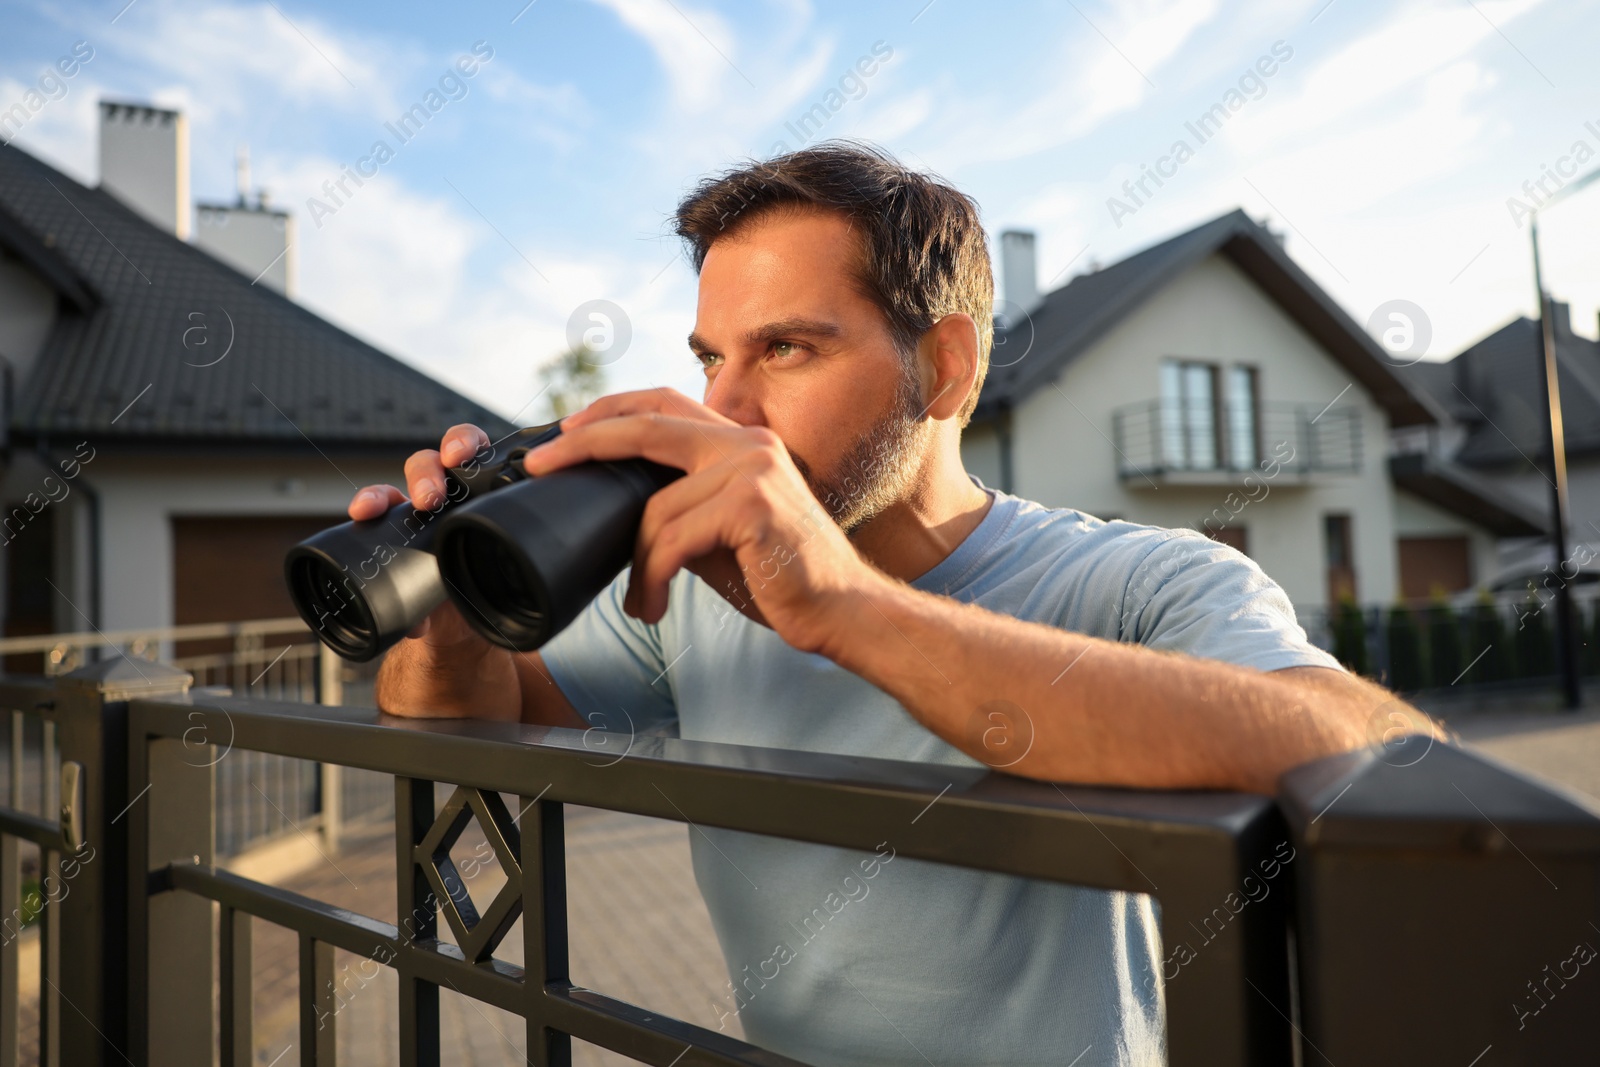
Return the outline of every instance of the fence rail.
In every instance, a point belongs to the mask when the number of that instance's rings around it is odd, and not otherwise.
[[[48,634],[0,639],[0,658],[43,653],[45,674],[56,678],[82,666],[117,657],[133,664],[163,662],[191,674],[195,685],[263,699],[334,705],[367,698],[376,664],[346,664],[317,641],[299,616],[255,620]],[[232,859],[306,831],[318,832],[325,841],[336,841],[348,825],[392,816],[392,795],[387,783],[367,774],[344,775],[336,764],[286,759],[265,753],[242,752],[217,767],[216,842],[218,859]],[[40,775],[49,788],[57,772],[52,747],[40,747],[49,736],[47,730],[28,732],[22,746],[34,751],[26,773]],[[198,645],[226,648],[174,655],[174,651]]]
[[[53,727],[62,767],[58,805],[27,808],[16,778],[0,815],[0,910],[20,909],[17,842],[41,849],[44,877],[71,881],[73,891],[42,906],[43,1063],[140,1066],[251,1062],[251,916],[294,930],[300,941],[300,1063],[330,1065],[335,1057],[334,949],[349,951],[397,972],[402,1064],[440,1064],[439,990],[445,987],[523,1018],[530,1065],[568,1065],[573,1037],[652,1065],[788,1064],[786,1057],[572,984],[568,966],[563,805],[574,804],[868,851],[888,838],[900,855],[943,864],[1154,896],[1159,907],[1169,1064],[1288,1064],[1298,1055],[1352,1063],[1466,1063],[1490,1044],[1510,1063],[1577,1062],[1599,1038],[1596,1012],[1551,1013],[1520,1033],[1504,1003],[1584,931],[1600,893],[1600,817],[1586,807],[1472,754],[1418,738],[1309,765],[1286,776],[1279,802],[1253,795],[1058,788],[981,770],[639,737],[623,759],[596,765],[593,739],[582,731],[451,720],[389,721],[370,709],[316,707],[188,689],[188,675],[166,666],[108,660],[54,680],[0,680],[0,707]],[[397,923],[383,922],[230,873],[214,861],[217,761],[247,750],[292,760],[337,762],[394,779]],[[507,889],[480,913],[444,856],[466,819],[476,818],[507,863]],[[15,938],[0,946],[0,1065],[17,1062],[17,958]],[[1250,879],[1268,859],[1281,859],[1293,891],[1255,898]],[[496,958],[499,941],[521,916],[524,967]],[[440,808],[436,782],[456,790]]]

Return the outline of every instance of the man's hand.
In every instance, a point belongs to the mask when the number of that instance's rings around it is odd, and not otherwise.
[[[523,697],[514,655],[489,643],[471,629],[451,602],[445,602],[387,654],[376,684],[376,702],[384,712],[405,717],[465,717],[517,721],[523,716]],[[480,428],[458,424],[445,434],[440,449],[415,452],[404,464],[409,497],[421,507],[436,508],[445,501],[445,470],[464,463],[490,439]],[[361,488],[349,504],[348,513],[355,520],[376,519],[408,497],[393,486],[377,485]]]
[[[790,645],[805,652],[822,652],[836,632],[839,615],[855,609],[856,590],[886,578],[863,559],[814,496],[780,438],[766,427],[743,426],[668,387],[606,396],[563,421],[561,436],[529,452],[525,462],[528,473],[538,475],[586,460],[613,460],[641,457],[685,471],[685,476],[652,496],[643,515],[625,607],[629,614],[654,624],[666,613],[669,580],[682,568],[695,573],[748,616],[771,627]]]

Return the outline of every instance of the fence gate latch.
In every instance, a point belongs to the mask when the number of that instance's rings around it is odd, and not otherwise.
[[[60,811],[59,816],[60,830],[66,850],[75,854],[81,849],[84,842],[83,828],[84,788],[83,765],[75,761],[62,761],[60,768]]]

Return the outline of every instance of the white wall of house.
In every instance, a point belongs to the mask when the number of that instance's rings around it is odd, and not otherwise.
[[[1394,489],[1393,509],[1396,538],[1425,537],[1467,537],[1472,581],[1477,588],[1487,586],[1498,573],[1497,538],[1460,516],[1445,510],[1402,490]]]
[[[174,568],[172,554],[172,518],[185,516],[324,515],[341,519],[355,487],[384,481],[400,485],[399,463],[336,458],[337,468],[319,456],[230,458],[204,456],[128,457],[104,448],[83,475],[99,496],[101,515],[101,600],[103,629],[168,626],[173,624]]]
[[[999,436],[991,423],[980,424],[974,423],[963,429],[961,439],[961,453],[965,469],[991,488],[1001,488],[1001,472]]]
[[[1013,493],[1050,506],[1069,506],[1097,515],[1172,527],[1197,527],[1218,508],[1239,512],[1232,522],[1247,528],[1250,554],[1303,608],[1326,605],[1323,515],[1339,512],[1351,513],[1359,599],[1388,603],[1398,590],[1393,496],[1386,469],[1389,429],[1387,414],[1360,385],[1255,284],[1224,257],[1213,256],[1185,272],[1124,319],[1065,370],[1054,386],[1046,384],[1021,402],[1013,416]],[[1317,474],[1301,485],[1284,476],[1269,482],[1265,495],[1240,507],[1238,489],[1152,486],[1119,477],[1111,413],[1120,406],[1159,398],[1161,361],[1167,356],[1258,367],[1261,402],[1354,408],[1359,414],[1363,449],[1359,474]],[[963,457],[987,484],[998,484],[998,461],[992,428],[964,436]]]

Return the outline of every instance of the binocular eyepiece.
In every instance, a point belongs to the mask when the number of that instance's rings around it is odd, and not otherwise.
[[[401,503],[378,519],[347,522],[317,534],[291,549],[285,560],[286,579],[296,610],[321,641],[346,660],[368,661],[395,643],[449,597],[476,631],[494,644],[517,651],[535,650],[564,628],[608,585],[631,559],[644,506],[652,494],[683,475],[681,471],[642,459],[586,462],[531,478],[522,463],[528,450],[560,434],[559,423],[519,431],[480,450],[467,462],[446,472],[445,502],[434,510]]]

